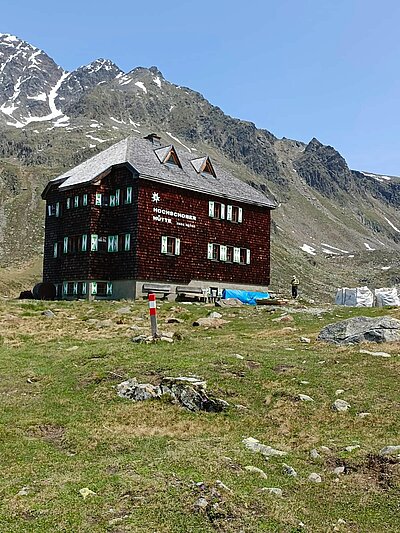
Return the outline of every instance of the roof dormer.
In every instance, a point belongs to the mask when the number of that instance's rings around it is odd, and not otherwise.
[[[191,163],[194,168],[198,174],[207,174],[213,176],[215,179],[216,175],[216,174],[210,159],[207,155],[204,157],[199,158],[192,160],[191,159]]]
[[[174,165],[182,168],[181,164],[175,149],[173,145],[170,145],[165,147],[154,150],[155,153],[160,162],[164,164]]]

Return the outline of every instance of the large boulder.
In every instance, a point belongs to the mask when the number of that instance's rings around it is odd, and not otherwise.
[[[400,320],[395,319],[388,316],[373,318],[361,316],[340,321],[334,324],[330,324],[323,328],[319,334],[318,339],[323,341],[340,345],[347,344],[351,344],[365,342],[376,342],[378,343],[400,341]]]

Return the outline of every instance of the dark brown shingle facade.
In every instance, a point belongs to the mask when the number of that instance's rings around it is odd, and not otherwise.
[[[127,138],[49,183],[42,195],[46,202],[46,223],[43,279],[56,285],[59,298],[134,298],[142,295],[143,284],[169,284],[172,293],[177,285],[201,286],[206,291],[209,287],[266,288],[270,281],[270,214],[273,203],[256,190],[231,176],[224,170],[214,166],[208,157],[197,153],[181,152],[173,147],[155,144],[150,140]]]

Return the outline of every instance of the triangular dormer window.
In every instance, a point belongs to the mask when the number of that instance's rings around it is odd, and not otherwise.
[[[174,165],[180,167],[178,168],[182,168],[180,161],[174,147],[172,145],[165,147],[154,150],[155,153],[160,162],[164,164]]]
[[[210,175],[216,178],[216,174],[210,159],[208,156],[204,156],[206,157],[199,158],[192,160],[191,159],[191,163],[194,168],[198,174],[203,174]]]

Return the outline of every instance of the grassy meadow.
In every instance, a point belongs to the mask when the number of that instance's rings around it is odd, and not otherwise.
[[[228,323],[217,329],[191,326],[194,319],[205,316],[215,308],[201,304],[159,303],[159,326],[162,331],[178,331],[183,339],[172,343],[132,344],[131,337],[149,332],[147,303],[1,301],[0,303],[0,533],[47,532],[89,533],[168,532],[398,532],[400,528],[400,462],[396,456],[380,457],[379,450],[387,445],[400,445],[400,343],[381,345],[364,344],[363,349],[389,352],[393,357],[385,358],[360,353],[360,346],[336,347],[315,341],[322,326],[350,316],[387,314],[400,319],[400,310],[391,309],[298,308],[290,313],[294,321],[275,321],[284,311],[270,312],[269,307],[217,309]],[[117,397],[115,385],[132,376],[143,382],[157,383],[164,376],[195,375],[207,380],[209,390],[233,406],[224,413],[192,413],[163,400],[136,403]],[[248,436],[287,453],[286,457],[272,457],[267,461],[261,454],[248,451],[241,441]],[[346,413],[333,412],[331,405],[338,396],[352,405]],[[286,476],[282,464],[293,466],[299,476]],[[268,487],[282,488],[282,498],[261,489]],[[322,477],[322,483],[312,483],[307,477],[314,472]],[[181,318],[182,324],[165,324],[167,317]],[[298,401],[299,393],[311,396],[314,401]],[[46,308],[55,312],[52,319],[41,314]],[[85,498],[79,491],[85,487],[94,492]],[[245,469],[249,465],[261,469],[265,475]],[[311,449],[317,449],[320,457],[310,458]],[[344,465],[344,472],[337,475],[332,470]],[[301,335],[312,339],[309,344],[300,341]],[[205,507],[198,507],[199,498],[205,498]],[[119,309],[129,306],[129,312],[121,313]]]

